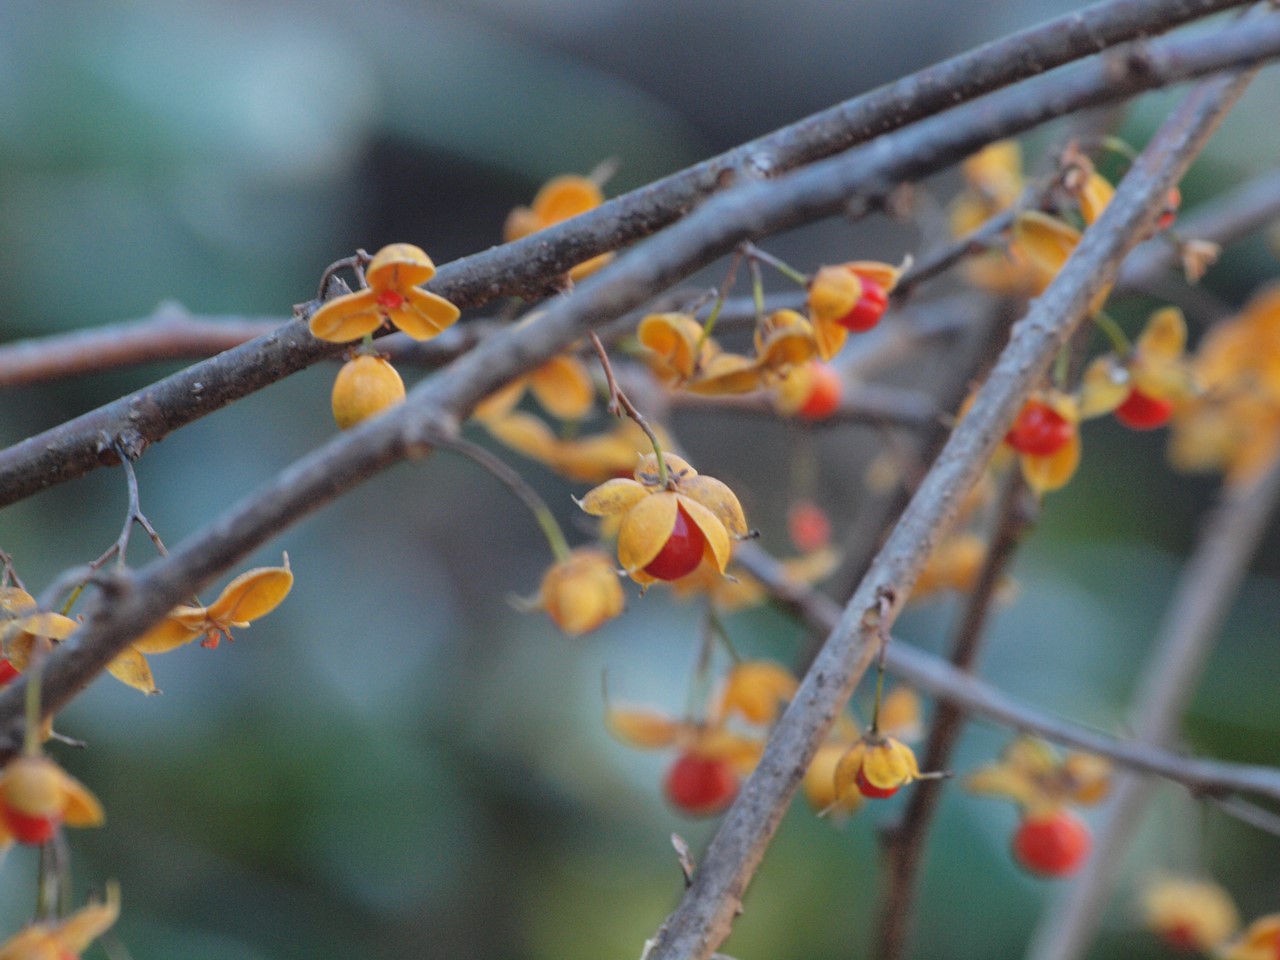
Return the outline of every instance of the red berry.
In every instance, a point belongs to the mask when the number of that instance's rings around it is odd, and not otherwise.
[[[1091,849],[1091,835],[1088,828],[1078,817],[1066,810],[1060,810],[1049,814],[1024,818],[1013,838],[1013,852],[1019,863],[1029,871],[1042,876],[1059,877],[1074,873],[1083,863]]]
[[[855,781],[859,791],[864,797],[875,799],[882,799],[892,796],[898,792],[899,786],[884,788],[878,787],[871,783],[865,778],[863,771],[860,767]]]
[[[1173,401],[1154,397],[1132,387],[1125,401],[1114,412],[1117,419],[1127,427],[1137,430],[1146,430],[1158,428],[1168,422],[1174,407]]]
[[[737,775],[726,760],[683,754],[677,758],[667,775],[664,786],[667,799],[681,812],[693,816],[710,816],[720,813],[730,805],[736,796],[739,784]]]
[[[876,327],[887,307],[888,297],[884,287],[875,281],[861,276],[862,294],[851,310],[836,322],[853,332],[864,332]]]
[[[790,538],[797,549],[806,553],[818,550],[828,545],[831,535],[831,524],[824,510],[809,500],[801,500],[792,505],[788,510],[787,521]]]
[[[1066,446],[1074,432],[1074,425],[1043,401],[1031,400],[1025,404],[1005,438],[1005,442],[1018,452],[1035,456],[1048,456],[1056,453]]]
[[[833,414],[840,406],[842,395],[842,381],[834,369],[825,363],[815,362],[810,365],[810,390],[807,398],[797,411],[798,416],[804,419],[813,420],[825,419]]]
[[[682,505],[677,505],[676,519],[671,533],[660,551],[644,569],[645,573],[657,579],[669,581],[676,580],[692,572],[702,560],[706,542],[705,537],[700,528],[689,518]]]
[[[1165,208],[1156,222],[1156,229],[1161,230],[1166,230],[1172,226],[1175,220],[1182,200],[1181,193],[1178,187],[1174,186],[1167,192]]]
[[[4,686],[20,675],[20,671],[7,659],[0,659],[0,687]]]
[[[46,816],[33,816],[21,813],[6,806],[3,809],[3,816],[6,824],[16,840],[22,844],[41,845],[52,839],[58,824],[58,818]]]
[[[406,301],[404,295],[394,290],[386,290],[378,293],[375,299],[377,304],[384,309],[389,310],[397,310],[403,308]]]
[[[1178,951],[1187,953],[1200,952],[1201,946],[1193,928],[1190,923],[1184,922],[1166,928],[1160,931],[1161,937],[1171,946]]]

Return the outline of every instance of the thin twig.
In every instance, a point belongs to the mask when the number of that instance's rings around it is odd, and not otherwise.
[[[994,139],[1011,136],[1048,119],[1197,76],[1266,58],[1270,53],[1266,29],[1247,35],[1215,34],[1211,41],[1174,38],[1131,46],[1127,55],[1084,64],[1071,76],[1031,82],[1026,92],[994,94],[985,101],[949,110],[945,124],[971,136],[951,137],[951,148],[940,152],[928,142],[937,132],[939,117],[908,130],[899,129],[990,91],[1130,39],[1150,36],[1188,21],[1243,4],[1246,0],[1112,0],[989,44],[823,112],[521,240],[442,266],[430,288],[464,308],[543,286],[578,263],[664,228],[745,171],[776,173],[809,164],[826,169],[841,158],[815,162],[878,135],[876,158],[853,151],[865,164],[856,187],[836,190],[836,200],[815,198],[823,210],[844,205],[855,191],[868,200],[890,193],[894,184],[939,170]],[[271,333],[0,452],[0,507],[117,460],[106,438],[118,438],[135,454],[179,427],[344,349],[309,336],[305,322],[318,301],[296,307],[297,318]],[[805,206],[791,210],[788,226],[810,219],[818,212]],[[759,236],[771,228],[753,225],[735,235],[735,242]],[[750,197],[750,177],[731,193],[742,200]]]
[[[659,486],[665,488],[670,480],[661,442],[645,417],[641,414],[618,384],[606,349],[596,333],[591,330],[590,338],[598,356],[604,373],[610,398],[609,411],[614,416],[627,415],[643,431],[650,442],[657,462]]]
[[[844,389],[839,407],[828,416],[816,421],[806,421],[806,425],[819,428],[854,423],[878,426],[884,425],[917,429],[937,424],[942,414],[934,399],[925,392],[875,384],[868,384]],[[767,393],[757,393],[729,396],[711,396],[677,392],[670,396],[671,408],[703,412],[731,413],[776,418],[780,414]]]
[[[921,863],[931,823],[941,796],[941,783],[923,780],[912,792],[900,823],[886,831],[879,930],[875,939],[877,956],[883,960],[897,960],[907,954]],[[1021,472],[1014,467],[1006,478],[988,552],[957,629],[950,657],[951,665],[957,670],[972,674],[986,634],[986,627],[1000,585],[1035,511]],[[964,725],[964,711],[956,704],[943,700],[935,711],[923,757],[923,769],[942,770],[948,767],[951,753]]]

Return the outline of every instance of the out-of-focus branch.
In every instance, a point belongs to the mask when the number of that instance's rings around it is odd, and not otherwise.
[[[546,283],[578,262],[668,224],[745,165],[760,172],[775,172],[807,161],[950,105],[966,95],[959,87],[978,75],[1001,76],[1006,83],[1065,61],[1047,56],[1052,49],[1082,53],[1134,35],[1144,35],[1241,2],[1237,0],[1113,0],[1084,14],[1073,14],[1036,31],[980,48],[970,61],[954,60],[872,94],[878,107],[862,97],[687,171],[674,186],[670,177],[535,235],[444,266],[429,286],[463,308]],[[816,182],[803,201],[786,214],[752,220],[740,204],[752,195],[750,179],[722,197],[734,197],[725,206],[739,208],[734,242],[755,238],[838,209],[856,195],[864,213],[900,183],[939,170],[995,139],[1017,134],[1049,119],[1212,72],[1257,62],[1273,55],[1275,24],[1251,24],[1249,30],[1229,28],[1210,37],[1173,38],[1131,45],[1116,54],[1080,65],[1072,73],[1028,82],[1027,89],[1003,91],[876,139],[875,143],[786,176],[830,170],[835,162],[847,170],[824,190]],[[271,333],[0,452],[0,507],[114,461],[113,447],[120,444],[133,456],[174,429],[343,349],[311,338],[303,323],[316,304],[301,305],[298,318]],[[728,251],[710,244],[698,266]],[[980,83],[968,96],[993,88]]]
[[[1280,458],[1252,483],[1228,490],[1206,525],[1196,548],[1182,572],[1135,693],[1134,736],[1140,743],[1166,747],[1177,740],[1181,718],[1255,551],[1280,498]],[[1034,960],[1067,960],[1083,955],[1111,895],[1113,884],[1150,794],[1151,783],[1125,775],[1118,779],[1098,832],[1096,850],[1040,926],[1029,954]]]
[[[935,424],[942,415],[934,399],[925,392],[874,384],[845,388],[838,408],[829,416],[809,424],[818,428],[852,423],[917,428]],[[702,396],[679,391],[670,397],[671,409],[723,412],[775,418],[779,416],[777,409],[768,395],[759,392],[735,396]]]

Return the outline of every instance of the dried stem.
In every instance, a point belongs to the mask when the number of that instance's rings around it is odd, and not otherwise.
[[[636,423],[649,439],[657,462],[659,487],[666,488],[669,482],[669,474],[661,443],[645,417],[641,414],[618,384],[606,349],[596,333],[591,331],[590,338],[600,360],[606,380],[610,397],[609,410],[613,416],[626,415]]]
[[[885,834],[885,866],[876,950],[880,960],[897,960],[907,954],[921,864],[928,833],[941,795],[942,783],[926,780],[915,786],[901,821]],[[951,649],[950,663],[956,670],[972,674],[986,634],[986,626],[1001,582],[1032,517],[1035,508],[1019,470],[1013,468],[1006,478],[988,553],[968,601]],[[924,769],[945,770],[964,725],[964,712],[957,704],[943,700],[936,709],[923,759]]]

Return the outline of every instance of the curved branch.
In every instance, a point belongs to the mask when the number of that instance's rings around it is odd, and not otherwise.
[[[891,137],[883,134],[965,100],[1125,40],[1161,32],[1189,20],[1243,4],[1244,0],[1113,0],[982,47],[819,114],[524,239],[442,266],[430,288],[462,307],[474,306],[504,295],[545,290],[546,285],[572,266],[670,224],[746,168],[773,174],[835,153],[880,133],[876,147]],[[134,456],[174,429],[343,349],[311,338],[302,321],[317,304],[297,307],[298,318],[269,334],[0,452],[0,507],[115,461],[114,445],[121,444]],[[869,175],[856,189],[870,200],[883,195],[892,183],[934,172],[988,142],[1082,108],[1265,57],[1257,48],[1206,51],[1203,41],[1130,47],[1130,53],[1105,63],[1092,62],[1072,78],[1041,86],[1025,98],[1041,108],[1010,124],[982,123],[988,110],[998,118],[1008,99],[949,110],[949,123],[972,125],[975,136],[958,138],[950,150],[919,164],[898,153],[899,165],[867,166],[889,180],[875,184]],[[816,210],[798,209],[791,223],[799,223],[838,206],[827,197]],[[758,238],[762,233],[748,229],[739,239]]]

